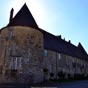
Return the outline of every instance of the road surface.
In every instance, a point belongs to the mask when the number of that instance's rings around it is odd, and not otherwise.
[[[58,84],[58,87],[56,88],[88,88],[88,81],[79,81],[77,82],[73,82],[64,84],[62,83],[63,84]]]
[[[75,82],[63,83],[56,83],[54,82],[41,84],[36,85],[32,85],[32,86],[28,84],[0,84],[0,88],[88,88],[88,80],[84,81],[79,81]]]

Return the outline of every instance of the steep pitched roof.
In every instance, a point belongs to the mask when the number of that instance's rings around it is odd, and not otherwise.
[[[18,13],[16,15],[7,26],[7,27],[12,26],[27,26],[35,28],[38,28],[38,26],[36,22],[28,8],[26,4],[27,3],[25,3]]]
[[[54,35],[43,30],[42,29],[42,33],[44,34],[44,47],[45,49],[54,51],[68,55],[82,59],[87,59],[88,61],[88,57],[87,53],[84,53],[87,51],[82,50],[76,46],[71,43],[66,41],[62,39],[60,38],[62,37],[58,37]]]

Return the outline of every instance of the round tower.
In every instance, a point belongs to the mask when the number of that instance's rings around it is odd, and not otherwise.
[[[1,53],[2,51],[2,56],[1,56],[3,63],[3,77],[7,78],[6,79],[6,81],[15,82],[34,82],[32,83],[41,82],[43,79],[42,65],[43,61],[43,53],[42,55],[43,49],[43,34],[40,32],[38,27],[34,19],[26,5],[26,3],[17,14],[13,19],[11,14],[11,19],[11,20],[8,25],[4,28],[3,28],[1,32],[2,42],[1,41],[2,48]]]

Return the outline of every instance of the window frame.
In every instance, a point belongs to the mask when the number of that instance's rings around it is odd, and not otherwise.
[[[9,69],[13,70],[17,70],[22,68],[22,57],[15,56],[11,56],[10,62],[10,66]]]

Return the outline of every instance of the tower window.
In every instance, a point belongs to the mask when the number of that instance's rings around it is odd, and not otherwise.
[[[10,69],[13,70],[21,69],[22,65],[21,67],[22,63],[22,57],[11,57],[10,65]]]

